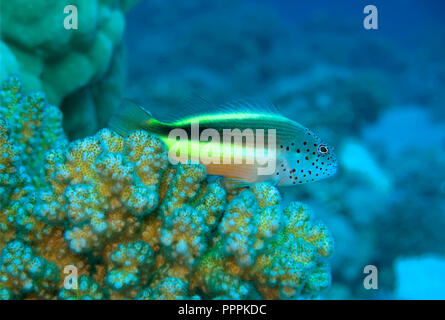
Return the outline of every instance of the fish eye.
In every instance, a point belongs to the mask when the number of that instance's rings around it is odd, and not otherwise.
[[[318,152],[322,154],[324,154],[328,153],[328,149],[326,145],[320,144],[317,149]]]

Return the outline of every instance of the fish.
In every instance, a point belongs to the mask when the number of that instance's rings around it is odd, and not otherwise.
[[[130,100],[125,100],[112,117],[108,126],[120,135],[125,136],[136,130],[145,130],[158,136],[166,144],[172,164],[183,163],[200,163],[204,165],[209,175],[223,177],[225,186],[229,188],[248,187],[257,182],[268,182],[276,186],[290,186],[314,182],[334,175],[337,171],[337,159],[332,147],[323,141],[309,129],[281,114],[273,105],[248,101],[232,102],[218,106],[206,102],[199,112],[190,111],[188,115],[178,116],[167,121],[158,120],[144,107]],[[188,107],[182,109],[194,109]]]

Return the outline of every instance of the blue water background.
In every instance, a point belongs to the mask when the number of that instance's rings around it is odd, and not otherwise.
[[[145,105],[155,114],[162,115],[183,112],[180,101],[194,92],[218,104],[232,98],[257,97],[271,99],[287,115],[320,133],[336,148],[340,161],[339,175],[329,180],[298,188],[282,189],[285,201],[296,200],[310,203],[316,216],[328,225],[336,241],[336,251],[332,259],[333,285],[326,299],[400,299],[445,298],[445,275],[439,271],[445,260],[445,105],[445,1],[398,1],[379,0],[367,1],[298,1],[288,0],[228,1],[142,1],[128,16],[126,37],[128,65],[127,95]],[[379,271],[379,290],[363,289],[363,267],[370,264],[376,265]],[[364,30],[363,25],[363,9],[368,3],[378,7],[378,30]]]

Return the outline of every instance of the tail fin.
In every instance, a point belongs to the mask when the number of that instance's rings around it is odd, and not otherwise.
[[[147,127],[147,123],[152,117],[150,112],[134,102],[128,99],[124,99],[120,106],[115,112],[108,123],[108,127],[123,136],[126,136],[132,132],[136,130],[143,129]]]

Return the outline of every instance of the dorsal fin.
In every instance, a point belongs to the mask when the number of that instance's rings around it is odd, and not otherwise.
[[[276,106],[272,103],[263,99],[236,99],[223,104],[218,107],[218,109],[227,112],[237,112],[241,111],[248,112],[253,112],[269,114],[277,114],[275,115],[281,114]]]
[[[216,109],[216,105],[196,93],[192,93],[191,95],[187,97],[180,103],[167,113],[162,115],[163,116],[157,120],[168,123],[173,123],[181,120],[186,118],[212,112]]]
[[[279,115],[280,113],[276,107],[276,106],[271,103],[264,100],[254,99],[241,99],[233,100],[229,102],[221,104],[216,104],[195,93],[188,97],[169,114],[163,116],[161,120],[164,122],[172,123],[197,116],[226,113],[253,113],[274,114]]]

